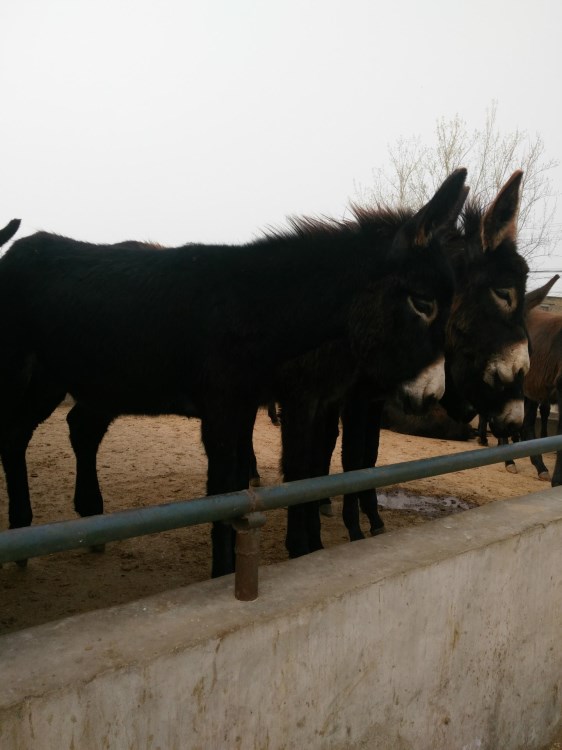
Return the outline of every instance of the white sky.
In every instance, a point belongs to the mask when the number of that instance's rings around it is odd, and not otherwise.
[[[387,146],[401,136],[430,135],[438,118],[459,114],[472,127],[481,127],[491,101],[497,99],[499,125],[507,131],[519,128],[543,135],[548,157],[562,161],[562,2],[558,0],[384,0],[277,0],[200,0],[2,0],[0,7],[0,139],[2,184],[0,226],[16,215],[24,220],[19,236],[43,229],[90,241],[151,240],[166,244],[248,241],[269,224],[281,225],[288,214],[343,214],[358,182],[368,185],[373,168],[385,164]],[[544,268],[562,268],[562,238],[558,254],[543,262]],[[550,174],[556,191],[562,191],[561,166]],[[562,198],[555,221],[562,236]]]

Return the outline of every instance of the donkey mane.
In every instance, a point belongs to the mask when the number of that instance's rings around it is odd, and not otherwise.
[[[414,211],[404,208],[392,208],[381,206],[371,208],[350,204],[351,218],[338,219],[325,216],[292,216],[287,218],[289,228],[268,227],[260,241],[271,239],[289,240],[296,238],[324,239],[328,237],[345,234],[347,235],[363,233],[368,234],[376,234],[381,237],[391,238],[405,222],[413,216]]]
[[[476,236],[480,233],[481,221],[484,214],[484,207],[480,201],[476,198],[469,198],[467,202],[464,206],[461,215],[461,225],[467,237],[471,237]]]

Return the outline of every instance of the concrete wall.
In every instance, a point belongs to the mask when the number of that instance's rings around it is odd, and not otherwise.
[[[5,750],[75,749],[162,750],[368,748],[384,750],[531,750],[545,746],[562,722],[562,491],[558,489],[486,507],[261,570],[260,599],[248,604],[233,599],[231,577],[202,583],[119,607],[76,617],[0,638],[0,749]]]

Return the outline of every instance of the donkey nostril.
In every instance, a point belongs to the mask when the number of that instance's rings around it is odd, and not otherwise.
[[[410,394],[404,393],[401,400],[402,402],[402,407],[406,415],[410,415],[415,413],[415,409],[411,399]]]
[[[507,347],[502,351],[490,357],[484,369],[483,380],[489,385],[496,388],[501,384],[505,386],[526,375],[529,369],[529,355],[527,342],[525,341]]]
[[[502,374],[498,369],[494,374],[493,383],[494,390],[501,392],[505,389],[505,383]]]

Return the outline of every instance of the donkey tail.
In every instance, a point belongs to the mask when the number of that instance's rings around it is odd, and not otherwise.
[[[2,246],[12,238],[20,227],[21,221],[20,219],[12,219],[4,228],[0,230],[0,247]]]

